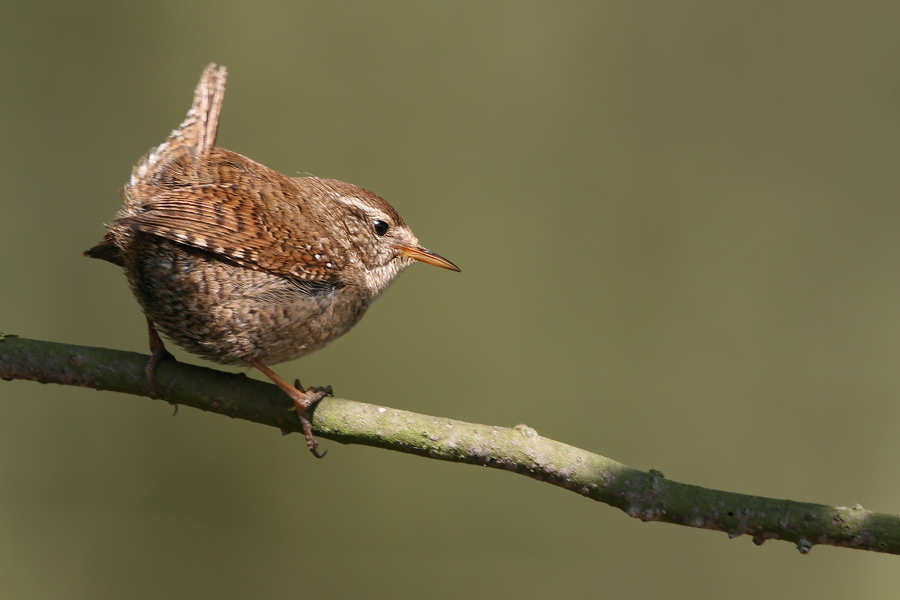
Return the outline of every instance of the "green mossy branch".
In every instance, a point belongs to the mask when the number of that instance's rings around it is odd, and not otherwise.
[[[541,437],[529,426],[496,427],[429,416],[337,398],[326,398],[317,405],[313,420],[315,435],[347,444],[363,444],[441,460],[480,465],[510,471],[550,483],[623,510],[627,515],[646,521],[659,521],[725,532],[731,537],[749,534],[758,545],[769,538],[793,542],[803,554],[816,544],[840,546],[900,555],[900,517],[868,511],[858,507],[837,507],[767,498],[715,490],[668,480],[659,471],[642,472],[605,457]],[[0,334],[0,377],[83,387],[153,397],[143,370],[149,356],[128,352],[31,340]],[[155,370],[158,389],[168,402],[275,427],[286,433],[302,430],[298,418],[290,409],[291,401],[275,386],[245,376],[166,360]]]

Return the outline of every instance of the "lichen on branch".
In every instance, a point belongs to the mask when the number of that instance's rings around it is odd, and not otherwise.
[[[721,491],[669,480],[659,471],[644,472],[590,452],[539,436],[535,430],[524,425],[501,427],[462,422],[328,396],[317,405],[313,417],[315,435],[346,444],[362,444],[440,460],[486,466],[509,471],[564,488],[619,509],[641,521],[658,521],[725,532],[730,538],[749,534],[758,545],[771,538],[793,542],[804,555],[817,543],[900,555],[900,517],[868,511],[860,507],[837,507]],[[31,340],[0,332],[0,379],[15,379],[92,388],[154,398],[143,370],[150,356],[114,350]],[[168,402],[274,427],[285,433],[302,430],[289,398],[275,386],[237,374],[166,360],[155,371],[157,392]]]

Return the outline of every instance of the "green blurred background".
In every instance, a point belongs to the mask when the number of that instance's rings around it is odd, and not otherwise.
[[[361,184],[393,202],[425,244],[461,265],[461,275],[422,266],[411,267],[352,333],[316,355],[278,367],[283,375],[332,386],[343,397],[480,423],[533,426],[542,434],[681,481],[741,492],[899,512],[900,354],[900,7],[894,3],[620,2],[6,2],[0,8],[0,330],[40,339],[146,351],[144,322],[118,268],[82,257],[120,206],[118,192],[136,159],[182,120],[203,67],[214,60],[230,68],[219,143],[288,174],[307,172]],[[820,546],[803,557],[790,544],[772,541],[757,549],[748,538],[637,521],[566,491],[505,473],[323,441],[329,457],[314,461],[299,437],[185,408],[175,419],[168,404],[87,390],[0,381],[0,596],[7,598],[135,598],[434,597],[897,598],[898,558]]]

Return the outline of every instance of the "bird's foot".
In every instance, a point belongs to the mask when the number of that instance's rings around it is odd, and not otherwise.
[[[314,401],[320,400],[323,398],[329,396],[333,396],[333,390],[331,386],[316,387],[304,388],[299,379],[295,379],[294,386],[297,389],[307,394],[312,393],[321,395]]]
[[[291,398],[300,420],[309,450],[316,458],[323,458],[327,452],[318,453],[318,444],[313,434],[311,410],[317,402],[328,395],[332,395],[331,386],[303,389],[298,379],[293,387],[258,359],[246,359],[249,364],[260,371],[270,379]]]
[[[313,455],[319,458],[324,457],[327,451],[319,453],[317,449],[318,444],[313,435],[312,428],[310,410],[314,405],[326,396],[333,396],[333,392],[331,386],[317,387],[312,387],[304,389],[299,379],[295,379],[294,389],[302,395],[301,399],[298,394],[289,393],[293,401],[302,425],[308,446]]]
[[[155,397],[162,397],[155,380],[155,370],[160,361],[167,359],[175,360],[174,356],[167,350],[152,321],[147,317],[149,341],[151,352],[151,357],[144,369],[150,388],[151,395]],[[178,409],[178,405],[173,403],[175,410],[173,414],[177,414]]]

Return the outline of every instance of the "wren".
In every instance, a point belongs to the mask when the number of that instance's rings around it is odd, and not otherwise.
[[[192,354],[223,364],[251,365],[266,375],[293,400],[311,453],[320,458],[311,423],[311,407],[330,392],[330,388],[292,386],[267,366],[291,360],[321,349],[351,329],[399,274],[416,260],[459,272],[455,264],[423,247],[395,209],[378,195],[355,185],[331,179],[286,176],[234,152],[215,146],[226,81],[226,69],[212,64],[205,69],[185,121],[162,143],[138,161],[123,192],[124,205],[101,242],[86,252],[85,256],[102,259],[122,267],[147,321],[152,355],[145,372],[154,391],[153,371],[159,361],[169,355],[157,331]]]

